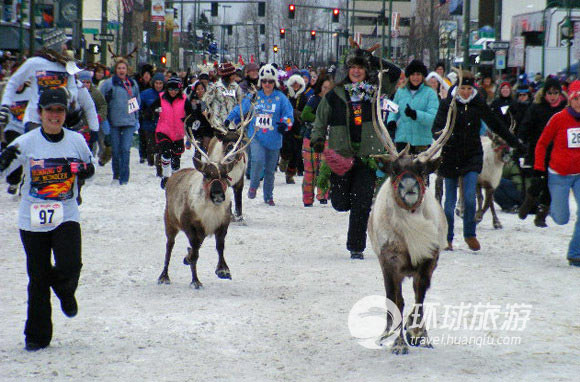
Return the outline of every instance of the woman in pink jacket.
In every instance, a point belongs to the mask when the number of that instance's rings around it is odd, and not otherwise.
[[[540,177],[548,176],[548,185],[551,197],[550,214],[557,225],[562,225],[568,223],[570,217],[569,200],[570,189],[573,193],[577,204],[577,218],[572,238],[569,245],[567,256],[570,265],[580,266],[580,204],[580,165],[580,81],[576,80],[569,86],[569,102],[568,107],[553,116],[543,131],[536,145],[535,152],[534,173]],[[553,145],[547,170],[545,163],[546,153],[550,144]]]
[[[193,113],[193,109],[185,94],[182,91],[182,83],[180,79],[176,77],[171,77],[166,84],[166,91],[161,93],[159,99],[152,106],[153,110],[157,110],[159,114],[158,122],[155,132],[155,137],[158,150],[161,155],[162,175],[161,188],[164,189],[168,178],[172,173],[180,169],[180,158],[185,149],[184,142],[185,133],[184,126],[184,120],[187,115]]]

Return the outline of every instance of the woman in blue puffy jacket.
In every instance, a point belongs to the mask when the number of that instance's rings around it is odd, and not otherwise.
[[[405,74],[408,79],[408,84],[397,91],[393,102],[399,106],[398,113],[390,113],[388,119],[388,126],[390,131],[396,128],[395,139],[397,150],[401,151],[408,143],[411,147],[411,153],[416,154],[426,149],[432,143],[432,135],[431,130],[439,105],[439,100],[437,95],[434,90],[425,84],[424,80],[427,74],[427,69],[421,61],[417,60],[413,60],[405,69]]]
[[[259,84],[260,90],[254,95],[250,95],[243,100],[242,105],[243,113],[247,113],[250,108],[251,99],[255,102],[254,117],[248,126],[248,136],[252,136],[257,128],[255,136],[251,144],[251,159],[250,186],[248,192],[248,198],[255,199],[262,172],[264,172],[264,181],[263,192],[264,202],[271,206],[275,205],[273,198],[274,176],[282,143],[283,133],[291,129],[294,121],[293,114],[293,109],[287,97],[280,91],[276,89],[279,85],[276,70],[272,65],[266,64],[259,71]],[[240,106],[236,106],[227,117],[226,125],[232,123],[239,123],[241,119],[240,112]]]

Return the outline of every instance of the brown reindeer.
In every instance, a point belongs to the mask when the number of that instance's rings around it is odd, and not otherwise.
[[[441,158],[433,159],[450,137],[454,126],[456,113],[455,98],[451,101],[447,117],[447,124],[434,144],[425,151],[417,155],[408,155],[409,146],[399,154],[382,119],[377,113],[380,108],[380,93],[373,105],[373,125],[388,153],[375,156],[382,166],[389,179],[385,181],[378,192],[369,217],[368,232],[372,246],[379,259],[383,275],[386,297],[395,303],[402,316],[404,307],[402,284],[405,277],[412,277],[415,294],[415,303],[405,325],[394,327],[393,317],[387,313],[387,323],[385,331],[379,341],[383,344],[393,333],[400,332],[392,347],[393,354],[408,354],[407,341],[410,345],[430,347],[426,329],[423,320],[423,304],[440,252],[446,245],[447,224],[443,209],[432,193],[427,192],[426,178],[435,171],[441,162]],[[403,336],[406,328],[407,343]],[[382,71],[379,75],[379,84],[382,79]]]
[[[189,241],[188,255],[184,259],[185,265],[190,265],[192,276],[192,285],[198,290],[203,284],[198,279],[196,266],[199,255],[199,248],[207,236],[215,235],[216,247],[219,257],[215,273],[220,279],[231,279],[231,274],[224,257],[225,239],[231,218],[231,193],[229,189],[228,173],[236,166],[237,162],[235,158],[238,152],[243,151],[247,146],[239,147],[241,139],[237,141],[232,150],[218,162],[213,162],[199,147],[193,138],[192,142],[204,161],[194,157],[194,163],[195,169],[190,168],[181,170],[173,174],[168,180],[166,186],[166,204],[164,218],[166,239],[167,237],[164,269],[158,279],[158,284],[170,284],[168,269],[176,236],[180,230],[185,233]]]

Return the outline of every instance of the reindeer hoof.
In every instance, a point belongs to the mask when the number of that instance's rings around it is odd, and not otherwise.
[[[456,208],[455,211],[456,216],[461,217],[463,217],[463,211],[458,208]]]
[[[408,354],[409,350],[408,346],[407,345],[402,337],[398,337],[393,344],[393,345],[391,349],[392,354],[399,355],[401,355]]]
[[[495,223],[493,223],[494,230],[495,229],[502,229],[503,227],[501,223],[499,222]]]
[[[199,289],[203,287],[203,284],[199,281],[192,281],[190,285],[191,286],[195,288],[195,289]]]
[[[186,257],[184,257],[183,261],[184,265],[189,265],[193,264],[191,262],[192,248],[190,247],[187,248],[188,253]]]
[[[164,274],[162,274],[158,279],[158,285],[165,284],[169,285],[171,283],[169,278],[168,275]]]
[[[419,328],[415,328],[406,331],[406,335],[407,343],[412,346],[417,347],[434,348],[429,338],[425,329]]]
[[[219,279],[230,279],[231,281],[231,274],[229,270],[230,269],[217,269],[215,272]]]

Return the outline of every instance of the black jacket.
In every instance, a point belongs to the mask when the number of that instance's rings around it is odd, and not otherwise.
[[[536,144],[549,120],[555,114],[563,110],[567,104],[567,100],[562,100],[557,107],[551,107],[545,100],[542,94],[538,94],[538,101],[534,102],[528,109],[525,115],[518,132],[519,136],[527,147],[527,154],[524,162],[528,165],[533,166],[535,155],[534,155]]]
[[[512,116],[514,111],[513,108],[515,102],[511,96],[507,98],[500,96],[491,103],[490,107],[493,111],[502,121],[506,126],[510,126],[511,122],[510,113]],[[508,107],[508,111],[504,114],[501,109],[504,105]]]
[[[482,119],[490,129],[505,139],[508,144],[513,147],[519,145],[516,137],[510,133],[506,125],[494,114],[481,95],[478,94],[466,104],[457,101],[457,116],[452,135],[442,150],[441,155],[443,159],[438,172],[441,176],[452,178],[462,176],[469,172],[474,171],[480,173],[483,165],[483,151],[480,137],[481,123]],[[432,129],[434,133],[442,130],[445,126],[451,98],[449,97],[440,103],[437,115]]]

